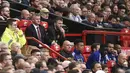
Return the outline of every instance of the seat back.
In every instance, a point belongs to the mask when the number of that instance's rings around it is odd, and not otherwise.
[[[29,24],[32,24],[32,21],[30,20],[19,20],[21,21],[17,21],[18,27],[19,28],[24,32],[25,32],[26,28],[31,25]]]
[[[120,36],[121,44],[122,46],[126,47],[130,46],[130,41],[129,43],[130,37],[126,35],[122,35],[124,36]],[[121,32],[130,33],[130,30],[127,28],[125,28],[121,30]]]
[[[111,73],[112,66],[113,67],[116,63],[116,62],[112,60],[109,60],[107,63],[107,65],[109,73]]]
[[[51,49],[52,49],[57,52],[59,52],[61,49],[59,45],[57,44],[53,44],[52,46],[51,44]],[[54,54],[56,53],[50,52],[50,56],[52,56],[52,58],[58,58],[58,55]]]
[[[85,63],[90,55],[91,51],[91,46],[84,46],[84,49],[82,50],[82,54],[84,58],[85,61]]]
[[[40,23],[43,27],[44,25],[45,30],[49,29],[48,28],[48,23],[44,21],[41,21]]]

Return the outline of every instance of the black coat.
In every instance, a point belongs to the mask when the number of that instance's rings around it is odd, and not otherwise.
[[[37,39],[38,39],[37,32],[36,34],[36,30],[33,24],[30,25],[30,26],[26,28],[25,33],[26,37],[33,37]],[[39,25],[39,27],[41,34],[41,40],[39,40],[43,43],[48,44],[49,42],[48,43],[48,38],[46,34],[45,29],[43,26]],[[31,45],[39,47],[39,44],[36,42],[32,40],[27,40],[29,46],[30,45]]]

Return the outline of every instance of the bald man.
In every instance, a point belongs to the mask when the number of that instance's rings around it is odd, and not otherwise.
[[[71,50],[71,42],[67,40],[66,40],[63,42],[62,49],[60,52],[61,55],[67,58],[71,58],[69,59],[73,58]]]
[[[30,18],[30,14],[28,10],[24,9],[21,11],[21,18],[19,19],[24,19],[28,20]]]
[[[118,61],[116,65],[112,68],[112,73],[115,73],[117,68],[123,69],[126,70],[127,68],[128,67],[124,66],[124,63],[128,61],[126,59],[127,55],[123,53],[120,53],[118,57]]]

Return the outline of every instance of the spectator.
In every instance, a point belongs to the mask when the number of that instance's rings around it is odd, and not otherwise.
[[[25,33],[26,37],[33,37],[37,39],[43,43],[48,44],[47,41],[48,43],[48,39],[46,34],[45,29],[41,24],[40,26],[40,15],[38,14],[34,14],[32,17],[32,24],[26,28]],[[42,48],[42,45],[41,45],[36,42],[31,40],[26,40],[28,41],[28,45],[31,45],[36,46],[40,48]]]
[[[40,50],[35,49],[31,51],[31,56],[33,56],[37,58],[39,61],[41,58],[41,54]]]
[[[51,58],[49,51],[50,50],[44,49],[42,49],[41,52],[41,60],[43,60],[47,62],[49,58]]]
[[[86,63],[86,67],[89,69],[91,69],[91,67],[94,62],[98,62],[101,63],[101,55],[99,50],[100,48],[100,44],[98,43],[94,43],[94,45],[93,43],[91,47],[92,51],[92,52],[88,59]]]
[[[57,43],[61,45],[63,42],[65,38],[65,31],[62,26],[63,26],[63,19],[59,17],[57,19],[56,17],[54,24],[50,26],[49,26],[47,31],[48,33],[49,40],[53,45],[53,43]]]
[[[9,66],[7,65],[12,65],[12,58],[10,54],[6,52],[2,52],[0,55],[0,64],[2,64],[2,67]]]
[[[69,18],[73,20],[78,22],[82,22],[82,20],[80,16],[81,9],[80,8],[77,4],[73,4],[73,6],[72,4],[70,8],[71,10],[71,14],[70,12]]]
[[[11,46],[10,50],[11,48],[11,53],[12,57],[14,57],[18,54],[23,54],[21,52],[21,48],[20,43],[12,43]]]
[[[88,16],[87,20],[83,21],[82,22],[88,25],[92,26],[97,27],[96,22],[95,24],[96,20],[96,17],[94,13],[90,13]]]
[[[58,65],[56,69],[57,71],[61,71],[65,72],[65,71],[62,65]]]
[[[114,72],[111,73],[125,73],[125,70],[121,68],[116,68],[116,71]]]
[[[71,50],[71,42],[67,40],[66,39],[63,43],[62,47],[62,51],[61,49],[60,54],[66,58],[73,59],[72,53]]]
[[[35,65],[35,67],[41,71],[45,71],[48,70],[47,65],[45,61],[38,61]]]
[[[66,73],[67,72],[69,71],[69,64],[72,62],[68,61],[63,61],[62,64],[63,67]]]
[[[13,73],[26,73],[24,70],[20,69],[19,70],[15,70],[15,72]]]
[[[0,20],[6,20],[10,18],[10,8],[8,7],[1,7],[0,10]]]
[[[18,69],[22,69],[26,71],[26,73],[30,73],[31,71],[31,65],[27,62],[23,62],[25,63],[21,63]]]
[[[122,53],[120,53],[118,57],[118,61],[116,65],[112,68],[112,73],[116,71],[117,70],[116,69],[120,68],[126,70],[127,68],[128,67],[124,67],[124,63],[126,62],[126,55]],[[116,72],[116,73],[117,73],[118,72]]]
[[[21,17],[18,19],[22,20],[21,19],[29,20],[30,18],[30,14],[28,10],[24,9],[21,11]]]
[[[17,26],[17,24],[16,19],[8,19],[7,22],[8,28],[7,26],[2,36],[1,41],[2,41],[8,44],[10,48],[11,46],[11,44],[15,42],[21,43],[20,44],[20,46],[23,47],[25,45],[26,41],[25,37],[22,31],[23,30],[20,30]]]
[[[11,65],[4,67],[1,71],[0,69],[0,73],[14,73],[14,67]]]
[[[83,51],[84,45],[84,44],[82,40],[78,39],[76,39],[74,43],[74,50],[72,54],[74,58],[74,60],[80,62],[84,62],[84,58],[81,53],[82,49]]]
[[[10,51],[7,44],[3,42],[0,42],[0,47],[1,51],[0,49],[1,52],[6,52],[10,53]]]
[[[31,7],[38,9],[40,2],[40,0],[30,0],[30,3]]]
[[[83,73],[91,73],[93,72],[89,69],[85,69],[85,70],[81,72]]]
[[[4,7],[10,7],[10,3],[7,1],[2,1],[1,6]]]
[[[20,69],[18,70],[17,70],[13,73],[26,73],[24,70]]]
[[[13,60],[13,64],[16,70],[17,69],[18,69],[20,65],[20,64],[25,62],[25,58],[22,56],[18,56],[18,55],[14,57]]]
[[[99,70],[102,70],[101,64],[97,62],[94,62],[92,65],[91,69],[93,73],[95,73]]]
[[[29,58],[28,56],[27,62],[31,64],[31,63],[35,63],[34,64],[39,61],[38,60],[35,56],[30,56]]]
[[[109,73],[109,70],[106,64],[104,64],[102,65],[102,69],[105,73]]]

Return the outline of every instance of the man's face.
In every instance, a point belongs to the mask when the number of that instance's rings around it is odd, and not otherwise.
[[[10,9],[7,7],[5,7],[2,12],[2,15],[8,17],[10,17]]]
[[[63,21],[59,20],[56,22],[56,26],[59,28],[61,28],[63,24]]]
[[[35,25],[39,25],[40,23],[40,16],[34,16],[32,20]]]
[[[123,64],[126,60],[126,55],[123,55],[118,58],[118,63],[122,65],[123,65]]]
[[[63,46],[63,50],[64,49],[69,52],[70,50],[71,52],[71,43],[68,41],[66,41]]]
[[[13,24],[9,26],[11,27],[8,27],[12,30],[15,31],[17,27],[17,22],[15,21],[11,23]]]
[[[77,44],[77,49],[81,51],[82,51],[84,47],[84,43],[82,42],[81,42]]]
[[[40,52],[36,52],[32,55],[35,56],[39,61],[41,58],[41,53]]]
[[[12,65],[12,59],[11,55],[7,55],[4,60],[4,63],[7,65]]]
[[[94,73],[95,72],[99,70],[102,70],[101,64],[97,63],[97,65],[96,63],[93,69]]]
[[[32,2],[32,4],[34,7],[38,7],[40,2],[39,0],[34,0],[36,1]]]
[[[108,52],[112,53],[114,48],[114,44],[108,44]]]

